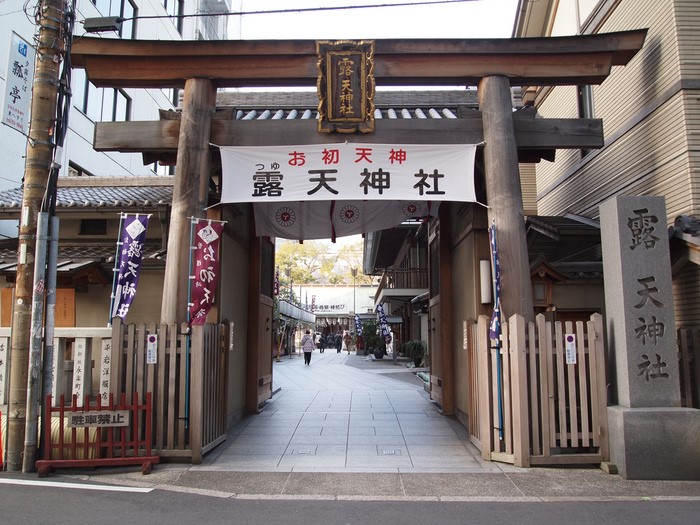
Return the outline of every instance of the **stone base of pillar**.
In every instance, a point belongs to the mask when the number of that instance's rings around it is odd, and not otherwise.
[[[608,409],[609,439],[611,461],[617,466],[620,476],[626,479],[637,480],[700,480],[700,409],[663,407],[631,408],[611,405]]]

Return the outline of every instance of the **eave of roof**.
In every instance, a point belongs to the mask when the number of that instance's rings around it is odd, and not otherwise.
[[[87,210],[107,211],[121,211],[133,213],[154,211],[168,207],[172,200],[172,177],[157,177],[63,177],[59,179],[56,207],[64,211],[74,210],[83,212]],[[0,192],[0,214],[17,215],[21,207],[23,191],[21,187]]]

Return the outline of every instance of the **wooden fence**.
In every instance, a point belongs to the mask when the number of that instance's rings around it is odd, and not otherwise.
[[[110,389],[114,394],[123,392],[127,394],[127,402],[131,402],[130,392],[153,392],[153,408],[154,448],[160,456],[189,460],[193,463],[200,463],[205,452],[226,438],[226,381],[228,370],[228,328],[227,324],[215,325],[193,326],[189,338],[185,328],[174,325],[122,324],[117,318],[113,326]]]
[[[483,316],[478,319],[475,336],[471,338],[475,356],[469,357],[475,366],[471,376],[472,390],[476,395],[477,427],[471,429],[472,439],[480,448],[484,459],[508,462],[520,466],[555,464],[599,463],[609,459],[607,436],[607,404],[602,317],[595,313],[587,323],[549,323],[540,314],[534,323],[525,323],[521,316],[515,315],[502,325],[502,341],[500,350],[493,347],[488,337],[489,318]]]

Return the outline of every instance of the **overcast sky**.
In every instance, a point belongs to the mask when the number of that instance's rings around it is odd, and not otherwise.
[[[233,32],[236,25],[240,23],[241,39],[332,39],[429,38],[510,38],[512,32],[517,0],[473,0],[442,4],[393,7],[379,7],[345,10],[327,10],[315,12],[246,15],[241,17],[235,17],[229,22]],[[394,3],[407,4],[415,0],[242,0],[242,12],[337,7],[341,6],[384,5]]]

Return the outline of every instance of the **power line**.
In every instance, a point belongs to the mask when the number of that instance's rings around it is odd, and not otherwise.
[[[319,12],[376,8],[406,7],[428,5],[474,2],[479,0],[422,0],[424,1],[412,2],[390,3],[350,6],[318,7],[269,10],[230,12],[218,13],[198,13],[186,15],[155,15],[139,16],[128,18],[117,17],[120,22],[133,20],[194,18],[218,16],[243,16],[271,14],[303,13],[306,12]]]

